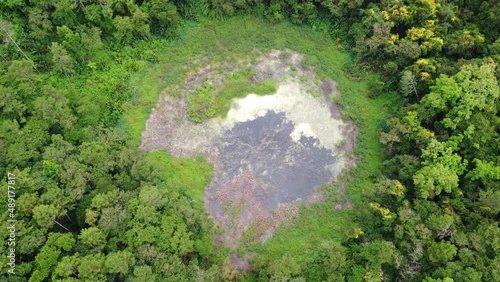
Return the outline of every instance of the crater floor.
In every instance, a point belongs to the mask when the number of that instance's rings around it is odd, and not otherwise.
[[[264,240],[271,236],[277,226],[297,213],[300,204],[320,200],[322,195],[318,187],[333,180],[343,168],[352,165],[352,147],[355,140],[355,127],[341,119],[340,110],[337,105],[330,102],[330,97],[337,95],[334,82],[317,80],[313,69],[302,67],[302,56],[290,52],[285,57],[281,51],[273,51],[251,66],[256,70],[256,79],[275,78],[280,84],[276,94],[264,96],[251,94],[243,98],[234,100],[230,110],[225,118],[214,118],[199,124],[191,122],[186,117],[187,103],[184,95],[170,95],[164,92],[157,106],[153,111],[146,125],[141,148],[147,150],[165,148],[175,157],[190,157],[202,154],[214,165],[214,174],[211,184],[205,190],[205,207],[216,223],[222,227],[222,234],[217,237],[230,246],[235,247],[248,227],[256,227],[257,232],[253,237]],[[185,83],[200,81],[203,77],[210,81],[212,68],[208,67],[188,78]],[[316,98],[310,93],[320,93]],[[187,89],[194,89],[188,85]]]

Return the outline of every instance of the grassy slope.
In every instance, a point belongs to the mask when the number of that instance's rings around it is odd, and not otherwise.
[[[286,23],[270,26],[263,21],[252,17],[239,17],[216,23],[208,22],[188,27],[180,38],[166,45],[159,56],[159,63],[150,66],[133,77],[130,82],[134,90],[132,101],[125,108],[125,121],[133,140],[139,144],[141,134],[151,109],[155,104],[162,89],[176,84],[184,79],[187,72],[191,69],[213,63],[248,58],[254,49],[291,49],[306,55],[304,63],[313,65],[319,75],[330,78],[338,82],[341,97],[339,101],[343,107],[347,116],[355,121],[360,129],[356,154],[359,158],[353,180],[349,182],[347,193],[355,205],[362,205],[361,192],[365,189],[370,189],[372,184],[371,179],[379,175],[382,155],[378,134],[380,125],[387,116],[387,108],[394,104],[395,96],[383,95],[373,99],[368,98],[368,85],[366,81],[356,81],[348,78],[343,69],[349,55],[335,47],[333,43],[326,35],[314,32],[309,27],[298,27]],[[306,258],[308,252],[315,247],[323,240],[330,238],[340,240],[344,238],[346,230],[356,225],[352,220],[354,210],[334,211],[331,204],[317,204],[304,210],[291,227],[281,229],[260,250],[256,260],[261,261],[272,260],[286,253],[293,255],[300,260]],[[209,61],[200,60],[204,55]]]
[[[209,184],[212,176],[212,166],[202,157],[192,159],[174,158],[168,154],[165,150],[156,150],[158,151],[149,152],[144,156],[143,160],[149,163],[156,168],[156,172],[160,176],[157,178],[166,183],[167,187],[174,187],[187,194],[196,202],[198,207],[203,209],[204,188]]]

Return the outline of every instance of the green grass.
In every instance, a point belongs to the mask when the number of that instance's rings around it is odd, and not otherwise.
[[[208,163],[206,161],[204,157],[191,158],[192,159],[175,158],[170,155],[164,150],[158,150],[156,151],[148,152],[141,161],[144,173],[147,173],[151,179],[156,179],[157,182],[162,182],[167,184],[167,186],[176,189],[194,199],[198,207],[203,208],[204,189],[210,182],[212,175],[212,166]]]
[[[251,93],[259,95],[267,95],[276,93],[278,84],[276,80],[270,79],[265,80],[262,84],[258,84],[252,83],[246,79],[229,80],[227,83],[217,96],[218,100],[217,105],[221,116],[226,116],[232,102],[234,98],[239,98],[244,97]]]
[[[265,95],[274,94],[277,90],[277,81],[271,79],[265,80],[262,84],[252,83],[250,79],[253,77],[252,73],[245,70],[241,72],[233,75],[228,75],[226,80],[222,89],[217,89],[207,82],[205,84],[203,88],[198,88],[194,93],[190,93],[187,97],[189,107],[187,113],[188,116],[191,121],[199,123],[216,116],[225,117],[230,109],[230,106],[234,98],[244,97],[251,93],[259,95]]]
[[[131,81],[134,91],[132,100],[125,108],[125,125],[132,137],[139,145],[141,134],[152,107],[154,106],[162,89],[172,89],[178,83],[183,81],[190,70],[208,65],[215,66],[227,61],[234,62],[249,60],[258,56],[255,50],[263,52],[272,49],[289,49],[304,54],[304,64],[314,66],[319,78],[325,77],[336,81],[341,95],[337,100],[343,108],[346,117],[355,121],[359,128],[358,141],[355,151],[357,158],[357,167],[351,171],[346,192],[357,208],[363,207],[362,191],[372,188],[373,181],[381,175],[382,149],[378,139],[381,125],[388,116],[391,108],[398,103],[397,95],[383,94],[373,99],[369,97],[369,86],[368,79],[352,79],[353,75],[345,72],[346,64],[349,60],[349,54],[335,47],[334,42],[320,33],[313,32],[310,28],[303,26],[295,26],[285,22],[273,26],[260,19],[249,16],[228,19],[223,22],[203,22],[199,24],[189,24],[185,29],[181,38],[171,42],[166,42],[158,56],[158,63],[147,67],[132,77]],[[353,220],[356,209],[335,211],[332,202],[326,202],[303,209],[290,227],[279,229],[274,237],[261,247],[255,259],[256,264],[276,259],[285,254],[293,255],[300,262],[324,240],[329,239],[343,240],[347,231],[358,226]],[[229,82],[223,92],[214,113],[224,115],[232,98],[249,91],[255,93],[254,85],[247,85],[245,81],[235,80],[234,84]]]
[[[155,105],[162,90],[170,88],[169,94],[176,96],[175,85],[180,84],[185,79],[188,72],[208,65],[215,66],[227,61],[235,63],[257,57],[253,50],[283,49],[287,48],[306,53],[310,50],[320,49],[328,44],[323,35],[318,33],[313,33],[308,27],[299,27],[286,23],[275,25],[269,25],[263,20],[249,16],[239,18],[232,18],[222,22],[216,22],[188,23],[184,29],[181,37],[173,41],[159,40],[150,43],[156,54],[158,62],[153,64],[149,63],[144,69],[132,75],[129,86],[132,90],[132,99],[123,106],[124,114],[123,120],[120,124],[130,135],[133,141],[138,145],[147,120],[152,109]]]
[[[293,220],[293,224],[288,227],[278,229],[274,236],[267,241],[261,248],[256,250],[258,254],[254,262],[258,265],[266,265],[268,262],[279,258],[286,254],[293,256],[299,262],[307,258],[317,247],[323,240],[331,239],[340,241],[344,240],[346,231],[353,228],[358,227],[352,220],[353,214],[353,210],[335,212],[332,207],[325,204],[317,204],[301,211],[301,215]]]

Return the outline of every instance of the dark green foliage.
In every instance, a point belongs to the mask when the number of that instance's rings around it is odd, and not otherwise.
[[[8,171],[16,175],[17,269],[8,281],[212,281],[242,279],[268,281],[500,281],[500,229],[498,225],[500,193],[500,120],[499,115],[500,5],[498,1],[448,1],[434,0],[374,1],[223,0],[183,1],[24,1],[8,0],[0,3],[0,110],[0,174],[4,180]],[[269,242],[269,251],[255,245],[248,247],[263,252],[253,260],[254,268],[251,274],[236,276],[225,251],[214,253],[212,225],[203,211],[203,188],[209,183],[213,169],[203,158],[177,159],[160,150],[143,155],[134,145],[144,125],[143,110],[152,108],[164,84],[174,85],[186,70],[182,68],[193,55],[216,54],[217,58],[227,58],[228,52],[250,53],[255,46],[262,49],[290,47],[306,55],[304,62],[315,67],[318,73],[337,80],[344,98],[340,100],[348,115],[360,125],[359,167],[349,185],[355,208],[340,215],[328,203],[311,208],[298,218],[285,243],[286,254]],[[227,114],[232,99],[251,93],[263,95],[276,92],[276,82],[253,83],[251,69],[227,76],[220,90],[208,83],[188,96],[189,118],[196,122]],[[332,45],[352,48],[352,65],[345,68],[350,79],[362,79],[370,69],[381,73],[369,80],[372,101],[360,99],[355,92],[366,93],[339,72],[342,54],[332,50]],[[284,29],[277,37],[256,29],[243,13],[252,13],[268,20],[270,29]],[[172,53],[162,54],[167,45],[176,45],[177,36],[191,36],[190,29],[202,28],[190,42],[201,41],[196,47],[167,49]],[[170,56],[169,62],[149,69],[158,72],[143,90],[136,89],[134,83],[146,76],[146,69],[163,57]],[[385,91],[398,92],[407,103],[382,126],[378,125],[388,114],[400,104]],[[218,19],[226,20],[233,16],[242,16],[234,32],[219,27]],[[290,23],[307,25],[320,33],[306,37],[312,32],[287,33]],[[384,166],[377,141],[379,137],[386,150]],[[129,127],[127,133],[120,131],[124,111]],[[2,271],[6,270],[6,248],[1,248]],[[6,246],[7,230],[2,229],[0,243]],[[243,29],[248,38],[239,38]],[[7,208],[1,205],[3,219]]]
[[[183,160],[175,159],[161,152],[142,157],[137,148],[128,143],[128,136],[114,127],[122,115],[122,104],[131,98],[127,82],[131,73],[142,68],[153,52],[149,49],[140,51],[125,45],[139,39],[148,39],[151,22],[154,34],[171,36],[179,33],[181,20],[178,16],[174,5],[142,7],[129,1],[114,5],[84,1],[64,1],[29,3],[21,9],[0,4],[0,9],[9,11],[11,21],[1,21],[1,38],[7,44],[1,46],[3,63],[0,73],[0,120],[1,174],[4,179],[7,172],[15,173],[18,192],[16,196],[17,263],[16,275],[10,275],[13,282],[27,277],[32,281],[96,281],[111,280],[122,281],[127,277],[134,277],[139,281],[153,281],[144,277],[191,277],[211,264],[198,264],[211,255],[213,246],[210,235],[211,226],[202,210],[203,189],[211,178],[211,168],[203,158]],[[180,271],[175,275],[161,269],[168,264]],[[6,230],[2,230],[2,245],[6,244]],[[150,186],[165,181],[167,186]],[[155,221],[151,231],[145,225]],[[8,249],[2,248],[2,262]],[[6,269],[6,264],[2,263],[2,272]],[[156,10],[146,14],[149,8]],[[18,21],[26,15],[26,21]],[[3,193],[2,202],[7,201]],[[6,214],[2,204],[2,215]]]
[[[157,184],[164,183],[170,187],[177,189],[186,193],[200,203],[203,201],[204,189],[209,183],[212,175],[212,168],[203,157],[198,157],[194,159],[188,159],[174,158],[163,150],[158,150],[147,154],[143,159],[136,163],[131,171],[134,177],[141,181]]]
[[[174,36],[179,34],[181,25],[181,19],[177,12],[177,8],[174,4],[167,1],[151,0],[152,1],[147,1],[143,4],[150,19],[152,32],[161,36]]]

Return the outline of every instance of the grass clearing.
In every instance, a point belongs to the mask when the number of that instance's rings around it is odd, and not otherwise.
[[[382,150],[379,140],[380,127],[391,109],[399,100],[395,94],[383,94],[373,98],[369,98],[369,84],[367,79],[355,80],[345,73],[345,66],[349,58],[347,53],[335,47],[335,43],[322,33],[314,32],[307,26],[295,26],[286,22],[271,26],[263,20],[248,16],[227,19],[223,22],[204,22],[187,26],[179,39],[165,44],[158,56],[158,64],[150,64],[142,71],[133,75],[130,81],[133,91],[133,99],[125,105],[124,126],[138,145],[147,119],[158,98],[161,91],[184,80],[189,71],[208,65],[249,60],[260,55],[254,50],[265,51],[271,49],[290,49],[305,55],[304,64],[314,66],[318,76],[329,78],[337,82],[340,93],[338,100],[346,116],[355,121],[359,129],[358,142],[355,152],[357,159],[357,166],[349,173],[350,177],[346,191],[355,206],[363,205],[362,191],[372,187],[372,181],[380,175],[380,167],[382,160]],[[300,262],[325,239],[343,240],[347,231],[358,227],[353,220],[354,210],[335,210],[331,201],[304,208],[291,226],[279,229],[274,236],[261,247],[257,248],[258,254],[254,260],[257,264],[276,259],[286,254],[292,254]],[[210,114],[223,115],[232,98],[254,89],[255,85],[247,85],[245,81],[236,80],[226,85],[219,101]],[[194,198],[203,197],[202,191],[197,190]]]
[[[204,157],[199,157],[190,159],[176,158],[173,157],[164,150],[158,150],[156,151],[148,152],[141,161],[144,164],[140,167],[154,179],[165,184],[169,187],[175,188],[191,197],[197,204],[201,208],[203,208],[204,189],[209,183],[212,176],[212,166],[206,161]]]
[[[189,106],[187,114],[191,121],[200,123],[210,118],[218,116],[225,117],[229,110],[232,102],[234,98],[242,98],[249,94],[265,95],[274,94],[277,90],[277,81],[270,79],[264,81],[260,84],[254,83],[251,80],[255,72],[251,70],[244,70],[236,74],[226,75],[224,85],[221,89],[217,89],[208,82],[205,83],[203,88],[199,88],[193,93],[188,94],[187,99]]]
[[[243,16],[216,23],[209,21],[198,23],[189,22],[179,38],[172,41],[164,40],[158,40],[150,43],[156,53],[157,63],[148,63],[142,70],[135,73],[131,76],[129,86],[131,90],[131,100],[123,105],[124,117],[119,125],[126,130],[137,145],[141,143],[141,135],[152,108],[156,105],[157,100],[162,90],[171,89],[184,80],[190,71],[209,65],[216,65],[226,62],[234,63],[255,58],[259,55],[255,50],[280,49],[291,49],[307,54],[307,50],[320,49],[328,45],[322,34],[311,32],[309,27],[298,27],[288,23],[269,26],[264,20],[250,16]],[[336,49],[336,53],[343,53]],[[175,93],[168,93],[175,96]]]

